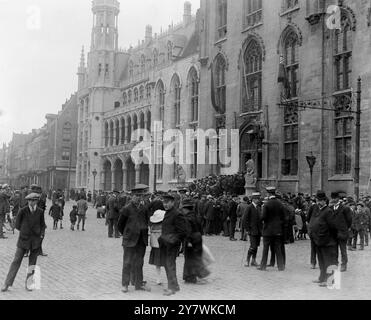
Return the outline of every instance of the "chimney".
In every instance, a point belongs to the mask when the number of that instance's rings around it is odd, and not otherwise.
[[[151,25],[147,25],[145,28],[145,43],[149,43],[152,39],[152,27]]]
[[[192,6],[190,2],[188,1],[187,0],[184,4],[184,10],[183,21],[184,25],[189,25],[191,22],[192,18],[191,9],[192,11]]]

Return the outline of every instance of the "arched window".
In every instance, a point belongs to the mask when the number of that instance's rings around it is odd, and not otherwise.
[[[134,75],[134,63],[135,62],[131,61],[129,63],[129,76],[132,78]]]
[[[144,87],[142,86],[140,86],[139,93],[139,101],[142,101],[144,98]]]
[[[128,100],[127,101],[127,96],[126,92],[124,92],[123,97],[123,105],[125,106],[127,104]]]
[[[174,119],[174,124],[175,126],[179,126],[180,124],[180,110],[181,92],[180,81],[178,76],[176,75],[174,75],[171,85],[171,89],[173,96]]]
[[[334,53],[335,77],[336,77],[335,90],[338,91],[349,89],[351,86],[352,60],[352,50],[353,46],[352,39],[353,36],[351,28],[351,22],[347,14],[342,10],[341,17],[341,30],[335,30]]]
[[[150,100],[151,98],[152,90],[151,85],[147,85],[146,88],[146,96],[147,100]]]
[[[226,110],[226,62],[223,56],[219,55],[217,58],[215,66],[215,90],[214,88],[215,101],[219,110],[220,115],[221,114],[225,114]]]
[[[199,93],[199,81],[197,72],[195,68],[190,69],[189,78],[189,89],[191,108],[191,121],[194,122],[198,121],[198,117]]]
[[[242,81],[242,112],[249,112],[254,111],[261,110],[262,104],[262,54],[260,46],[255,40],[251,40],[247,46],[243,56],[242,71],[243,76]]]
[[[125,142],[125,119],[123,118],[121,118],[121,144],[123,145]]]
[[[286,71],[287,81],[286,92],[285,96],[289,99],[296,98],[298,95],[299,77],[298,73],[299,67],[299,42],[297,33],[292,30],[286,36],[283,43],[284,45],[283,51],[284,53],[284,60]]]
[[[67,143],[71,142],[72,136],[72,126],[70,122],[66,122],[63,127],[62,137],[63,141],[63,142],[67,142]]]
[[[113,146],[114,140],[114,124],[112,120],[110,123],[110,140],[109,145],[112,146]]]
[[[333,60],[334,58],[335,80],[335,92],[344,91],[340,94],[335,94],[335,100],[334,104],[335,110],[334,124],[335,130],[334,134],[335,142],[335,174],[350,174],[352,170],[352,140],[354,121],[352,115],[348,112],[352,110],[352,93],[345,91],[350,91],[352,84],[352,69],[353,31],[354,29],[348,12],[342,8],[341,11],[341,30],[335,31]]]
[[[115,122],[115,144],[117,147],[120,143],[120,123],[118,119]]]
[[[298,172],[299,142],[299,128],[298,124],[299,120],[298,114],[297,103],[299,83],[299,41],[297,33],[293,30],[289,30],[283,40],[283,60],[285,71],[284,92],[283,96],[287,99],[291,99],[291,105],[284,108],[283,113],[283,124],[284,138],[283,136],[284,146],[283,157],[281,165],[282,171],[282,175],[287,176],[296,176]]]
[[[145,70],[145,60],[146,60],[144,55],[142,55],[141,58],[140,62],[141,68],[141,73],[144,74]]]
[[[164,116],[165,98],[165,92],[164,85],[162,81],[160,81],[157,86],[157,90],[158,103],[160,119],[159,120],[163,122],[164,122]]]
[[[260,23],[262,19],[262,0],[247,0],[247,2],[245,6],[245,18],[244,27],[250,27]]]
[[[127,119],[127,129],[128,127],[127,134],[127,140],[129,144],[131,142],[132,134],[132,124],[130,115]]]
[[[132,92],[130,89],[128,92],[128,104],[131,104],[132,102]]]
[[[154,49],[153,54],[153,66],[156,67],[157,67],[158,63],[159,56],[158,51],[157,49]]]
[[[108,147],[109,139],[109,126],[107,122],[105,124],[105,147]]]
[[[138,90],[136,87],[134,90],[134,102],[138,102]]]

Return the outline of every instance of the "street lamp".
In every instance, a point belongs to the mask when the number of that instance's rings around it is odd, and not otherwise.
[[[92,172],[94,180],[93,189],[93,196],[95,193],[95,180],[97,175],[97,171],[95,168]]]
[[[316,158],[313,154],[313,152],[311,152],[311,155],[306,157],[306,159],[310,169],[310,194],[312,197],[313,193],[313,169],[316,163]]]

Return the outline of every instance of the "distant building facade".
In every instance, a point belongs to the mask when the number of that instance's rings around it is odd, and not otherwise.
[[[8,166],[9,180],[10,184],[18,188],[32,184],[39,184],[44,190],[55,189],[66,190],[69,183],[70,188],[74,188],[77,146],[77,102],[76,95],[72,95],[70,99],[62,106],[62,110],[57,114],[50,114],[46,115],[47,123],[40,129],[34,129],[30,134],[13,134],[13,138],[9,145],[8,160]]]
[[[8,183],[8,166],[7,157],[8,149],[5,143],[0,150],[0,184],[3,184]]]

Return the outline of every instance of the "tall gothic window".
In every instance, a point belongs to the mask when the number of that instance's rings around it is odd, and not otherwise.
[[[243,76],[242,83],[242,112],[249,112],[254,111],[261,110],[262,104],[262,54],[261,49],[259,45],[255,40],[251,40],[247,46],[244,55],[243,68],[242,72]]]
[[[162,180],[163,176],[163,153],[164,147],[162,141],[157,141],[156,156],[157,160],[156,165],[156,175],[158,180]],[[158,105],[159,109],[160,121],[164,122],[164,118],[165,98],[165,92],[163,84],[161,80],[158,84],[157,89]],[[162,136],[162,132],[156,134],[161,137]]]
[[[262,0],[247,0],[247,4],[245,22],[244,21],[245,27],[255,26],[253,25],[259,24],[262,20]]]
[[[219,55],[216,62],[215,67],[215,77],[214,81],[215,83],[215,92],[214,92],[216,103],[219,109],[219,114],[224,114],[226,111],[226,62],[224,58],[220,55]]]
[[[284,158],[282,161],[282,175],[287,176],[289,175],[294,176],[298,174],[298,145],[299,141],[298,126],[298,120],[299,122],[298,114],[298,110],[297,105],[293,104],[294,105],[285,107],[284,112]]]
[[[158,50],[156,49],[154,49],[153,54],[153,65],[155,68],[158,64],[158,57],[159,59]]]
[[[158,101],[159,111],[160,117],[160,121],[164,122],[164,117],[165,99],[165,93],[164,86],[161,80],[158,85],[157,91]]]
[[[334,53],[335,75],[336,81],[335,86],[335,90],[338,91],[349,89],[351,86],[352,60],[352,36],[351,23],[347,15],[342,11],[341,20],[341,30],[336,30],[335,35]]]
[[[140,62],[141,66],[141,73],[144,74],[145,70],[145,56],[143,55],[142,54]]]
[[[150,101],[152,92],[151,88],[151,85],[147,85],[146,88],[146,97],[148,101],[149,99]]]
[[[109,143],[109,125],[107,121],[105,124],[105,147],[108,147]]]
[[[334,103],[335,111],[335,160],[336,162],[335,167],[336,174],[351,174],[352,148],[352,136],[353,118],[349,112],[351,109],[351,103],[352,103],[350,94],[335,97],[335,105]]]
[[[142,86],[140,86],[139,93],[139,101],[142,101],[144,98],[144,87]]]
[[[173,100],[174,112],[174,120],[175,126],[179,126],[180,124],[180,112],[181,94],[181,90],[179,77],[176,74],[173,78],[172,83]]]
[[[130,89],[128,92],[128,104],[131,104],[132,102],[132,92]]]
[[[292,99],[298,97],[299,77],[298,73],[299,69],[299,42],[297,34],[292,30],[286,37],[284,41],[284,59],[286,71],[287,80],[286,93],[286,98]]]
[[[136,87],[134,90],[134,102],[138,102],[138,95],[139,97],[138,93],[138,89]]]
[[[129,64],[129,76],[132,78],[134,75],[134,65],[133,61],[130,61]]]
[[[198,115],[199,109],[198,111],[199,101],[199,82],[197,72],[195,68],[192,68],[190,72],[189,79],[189,85],[190,93],[191,101],[190,99],[191,105],[191,121],[194,122],[198,121]]]
[[[227,0],[217,0],[217,39],[221,39],[225,37],[227,33]]]

